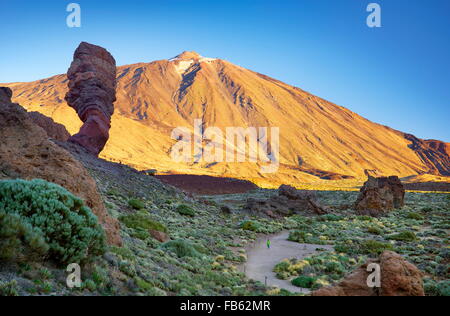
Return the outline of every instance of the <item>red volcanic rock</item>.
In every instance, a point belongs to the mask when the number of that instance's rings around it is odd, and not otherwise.
[[[404,203],[405,190],[400,180],[397,176],[375,178],[370,176],[361,189],[355,205],[356,210],[363,214],[376,216],[381,215],[389,211],[403,207]]]
[[[424,296],[424,292],[422,278],[422,273],[412,264],[407,261],[398,254],[391,251],[386,251],[381,254],[378,260],[370,260],[365,264],[344,278],[345,279],[336,285],[322,288],[312,293],[313,296]],[[372,272],[368,272],[367,269],[369,263],[375,263],[380,265],[380,288],[372,288],[367,285],[367,280]]]
[[[69,69],[67,74],[69,81],[69,90],[65,98],[69,106],[75,109],[79,117],[84,123],[79,132],[79,133],[69,138],[69,141],[81,145],[94,155],[98,155],[103,149],[109,137],[109,132],[111,121],[111,117],[114,112],[114,108],[113,104],[116,100],[116,63],[111,54],[101,47],[84,42],[82,42],[75,52],[73,61]]]
[[[317,197],[314,191],[297,190],[297,189],[291,186],[287,185],[281,185],[278,190],[279,196],[284,197],[291,201],[295,202],[300,203],[301,207],[300,208],[311,210],[320,215],[326,214],[327,212],[324,207],[319,204]]]
[[[425,164],[428,169],[426,173],[434,174],[437,175],[450,176],[450,144],[441,141],[435,140],[425,140],[419,139],[413,135],[409,134],[404,134],[404,136],[407,140],[411,141],[411,144],[407,146],[416,152],[416,153]]]
[[[412,264],[404,259],[397,253],[390,251],[384,251],[380,257],[381,275],[381,296],[424,296],[424,292],[422,278],[422,273]]]
[[[6,87],[0,87],[0,102],[11,102],[12,92],[12,90],[10,88]]]
[[[314,192],[310,191],[298,190],[290,185],[281,185],[278,190],[278,195],[272,196],[268,199],[261,199],[259,200],[250,198],[246,201],[246,205],[244,206],[244,210],[252,214],[259,215],[265,215],[272,218],[284,217],[294,214],[303,214],[306,212],[312,212],[315,214],[322,215],[328,213],[327,209],[319,204],[317,197]]]
[[[19,105],[9,101],[11,97],[8,89],[0,88],[0,179],[14,179],[19,178],[28,180],[35,179],[41,179],[58,184],[82,199],[97,217],[100,224],[104,227],[108,242],[118,246],[122,245],[120,233],[120,226],[117,220],[109,215],[104,205],[95,181],[84,167],[67,151],[48,139],[47,133],[40,127],[33,123],[26,111]]]
[[[33,122],[40,127],[45,130],[49,138],[60,141],[67,141],[71,135],[69,133],[63,125],[55,122],[51,118],[44,115],[38,112],[28,112],[28,115]]]

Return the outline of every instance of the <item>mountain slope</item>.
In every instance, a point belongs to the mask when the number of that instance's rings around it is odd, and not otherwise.
[[[429,173],[446,176],[450,176],[449,144],[438,141],[424,141],[412,136],[372,122],[346,109],[279,81],[220,59],[204,58],[194,52],[186,52],[172,59],[118,67],[118,81],[116,109],[113,119],[110,139],[102,154],[104,158],[129,164],[142,169],[156,168],[160,171],[228,176],[252,180],[256,182],[281,183],[319,182],[323,179],[363,179],[367,173],[407,176]],[[253,163],[174,163],[170,157],[171,147],[177,142],[170,137],[173,128],[185,126],[192,128],[194,119],[202,119],[205,127],[214,126],[223,130],[227,127],[280,127],[280,168],[276,174],[261,174],[259,166]],[[14,90],[14,100],[29,110],[38,111],[65,125],[71,134],[77,132],[81,124],[74,111],[65,104],[64,97],[68,87],[66,75],[59,75],[35,82],[5,84]]]

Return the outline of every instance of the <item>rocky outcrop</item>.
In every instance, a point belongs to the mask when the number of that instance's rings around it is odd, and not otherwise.
[[[0,87],[0,103],[2,103],[7,102],[5,103],[11,102],[12,94],[12,90],[10,88],[6,87]]]
[[[319,215],[326,214],[327,210],[318,203],[316,195],[313,191],[298,190],[291,186],[283,185],[278,188],[278,195],[273,196],[268,199],[262,200],[258,200],[251,198],[247,200],[244,210],[255,215],[264,215],[275,218],[287,216],[298,213],[312,212]]]
[[[88,43],[82,42],[74,53],[74,59],[68,71],[67,76],[69,80],[69,90],[65,97],[68,105],[74,108],[80,118],[84,123],[79,132],[79,133],[69,138],[70,142],[76,143],[84,147],[91,153],[97,156],[103,149],[109,138],[109,132],[111,125],[111,117],[114,112],[114,108],[113,104],[116,100],[116,63],[112,55],[103,48]]]
[[[355,205],[356,210],[361,214],[375,216],[382,215],[394,209],[398,209],[404,206],[404,202],[405,190],[400,180],[397,176],[375,178],[370,176],[361,189]]]
[[[409,134],[404,134],[404,136],[407,140],[411,142],[408,147],[414,151],[423,163],[427,166],[428,170],[422,173],[428,173],[436,175],[450,176],[450,145],[444,142],[436,140],[423,140],[418,138],[413,135]]]
[[[11,96],[8,90],[0,88],[0,179],[21,178],[30,180],[38,178],[61,185],[75,195],[83,199],[87,205],[91,208],[106,231],[108,242],[115,245],[121,245],[120,227],[117,221],[109,216],[104,206],[94,180],[88,173],[86,169],[65,150],[49,140],[45,131],[33,123],[24,109],[17,104],[9,102]]]
[[[313,296],[424,296],[424,292],[422,278],[422,274],[418,268],[411,264],[398,254],[391,251],[386,251],[381,254],[378,260],[371,260],[350,274],[342,281],[336,285],[322,288],[312,293]],[[380,265],[380,288],[374,287],[372,288],[367,285],[367,281],[372,272],[368,272],[367,268],[370,263],[375,263]]]
[[[33,122],[35,124],[42,128],[47,134],[49,138],[60,141],[67,141],[71,135],[62,124],[55,123],[51,118],[44,115],[38,112],[28,112],[29,116]]]

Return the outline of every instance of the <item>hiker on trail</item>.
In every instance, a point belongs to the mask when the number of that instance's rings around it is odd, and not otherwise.
[[[270,249],[271,242],[268,238],[267,243],[267,248]]]

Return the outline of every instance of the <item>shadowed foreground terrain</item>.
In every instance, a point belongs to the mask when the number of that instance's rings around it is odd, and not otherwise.
[[[192,198],[150,176],[145,175],[127,166],[109,162],[91,156],[75,145],[59,143],[74,155],[84,165],[95,180],[109,213],[120,221],[120,231],[123,241],[123,247],[109,246],[105,255],[83,267],[83,288],[71,290],[65,286],[66,272],[49,261],[2,264],[0,274],[0,294],[41,295],[107,295],[111,294],[122,295],[144,294],[149,295],[284,295],[289,294],[286,290],[266,287],[260,282],[249,281],[237,267],[246,262],[246,251],[261,234],[271,234],[287,230],[291,232],[289,239],[302,243],[339,247],[336,252],[326,251],[311,256],[320,256],[324,259],[311,261],[311,269],[303,271],[314,275],[317,281],[313,287],[317,288],[337,281],[372,253],[354,246],[368,240],[375,240],[400,253],[417,265],[424,273],[427,295],[445,295],[445,285],[449,277],[448,224],[449,197],[444,194],[407,193],[405,208],[384,218],[376,219],[355,216],[346,206],[356,199],[357,192],[324,191],[318,193],[321,202],[338,210],[331,215],[318,216],[300,215],[277,220],[249,216],[240,210],[248,197],[267,197],[274,193],[270,190],[260,189],[245,193]],[[302,271],[278,267],[275,271],[280,278],[290,280]],[[149,233],[150,226],[165,232],[172,241],[160,242]],[[390,238],[406,230],[412,230],[414,238]],[[325,259],[337,261],[343,266],[327,269]],[[295,232],[301,226],[304,231],[306,222],[308,228],[301,240]],[[231,209],[231,213],[223,213],[220,208],[227,204]]]

